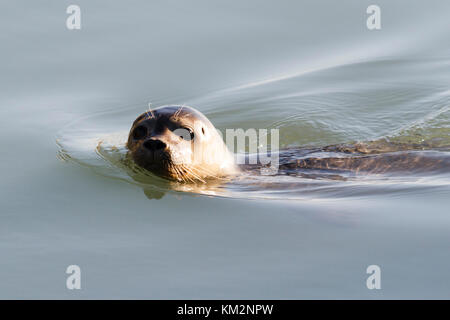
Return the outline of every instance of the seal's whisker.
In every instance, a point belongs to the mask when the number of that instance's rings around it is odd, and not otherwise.
[[[194,181],[184,174],[183,173],[179,167],[174,166],[174,168],[176,171],[179,178],[181,178],[181,180],[185,183],[187,183],[187,179],[188,179],[192,182],[194,182]]]
[[[182,105],[181,105],[179,109],[174,113],[174,117],[177,118],[184,107],[186,105],[184,104]]]
[[[149,118],[155,118],[154,114],[151,108],[151,103],[148,103],[148,111],[146,113]],[[150,117],[148,113],[149,113],[149,111],[151,115]]]
[[[170,163],[169,164],[169,169],[175,176],[176,180],[180,182],[184,180],[177,167]]]
[[[184,166],[183,165],[183,169],[193,176],[195,178],[200,181],[204,183],[206,183],[206,181],[201,178],[198,174],[194,172],[195,171],[191,169],[193,168],[188,168]]]
[[[193,172],[195,171],[189,170],[189,173],[194,176],[197,180],[201,181],[201,182],[206,184],[206,181],[201,178],[200,176],[195,173]]]
[[[214,172],[208,169],[203,167],[204,168],[196,168],[194,169],[198,172],[196,173],[203,174],[205,173],[212,177],[216,178],[220,178],[218,176],[213,173]],[[190,168],[193,169],[195,168]]]
[[[201,170],[197,168],[190,168],[191,172],[191,173],[195,171],[196,174],[202,176],[200,175],[205,175],[205,174],[210,177],[217,179],[222,179],[222,178],[216,175],[215,175],[210,171],[204,168],[201,169]]]
[[[187,179],[193,183],[195,183],[195,179],[194,181],[190,176],[185,174],[187,171],[187,173],[191,173],[190,171],[183,167],[183,169],[180,170],[183,170],[184,169],[184,171],[182,171],[184,175]]]

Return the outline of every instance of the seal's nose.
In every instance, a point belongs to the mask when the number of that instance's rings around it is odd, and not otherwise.
[[[155,139],[151,139],[146,141],[145,141],[143,145],[146,149],[153,151],[162,150],[166,148],[166,144],[163,142],[159,140]]]

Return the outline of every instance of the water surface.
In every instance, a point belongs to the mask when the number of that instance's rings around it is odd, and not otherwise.
[[[450,191],[448,174],[372,178],[332,183],[331,187],[301,182],[291,191],[283,185],[272,191],[237,184],[224,189],[170,190],[156,199],[118,163],[123,152],[123,140],[135,117],[146,109],[149,102],[154,106],[186,103],[202,111],[219,128],[279,128],[281,147],[314,146],[389,138],[394,141],[412,143],[427,141],[440,145],[450,141],[450,79],[449,4],[444,1],[377,1],[382,9],[382,30],[368,31],[365,24],[368,1],[319,1],[253,1],[242,3],[199,1],[106,2],[78,1],[82,11],[82,30],[69,32],[65,26],[67,2],[10,2],[4,5],[0,26],[2,85],[0,122],[2,153],[0,271],[0,298],[449,298]],[[65,268],[72,263],[82,268],[82,291],[67,291]],[[366,266],[378,264],[382,271],[382,290],[368,290],[366,286]]]

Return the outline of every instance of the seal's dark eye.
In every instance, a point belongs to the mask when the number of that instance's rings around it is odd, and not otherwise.
[[[143,126],[138,126],[133,132],[133,137],[136,141],[137,140],[144,138],[147,134],[147,128]]]
[[[175,130],[174,129],[174,133],[180,137],[180,139],[187,140],[185,141],[190,141],[194,139],[194,133],[192,129],[183,127]]]

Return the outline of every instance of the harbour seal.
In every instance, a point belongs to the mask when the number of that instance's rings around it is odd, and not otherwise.
[[[164,106],[143,113],[134,121],[128,137],[127,147],[132,158],[136,164],[158,176],[172,180],[183,182],[194,182],[199,181],[204,182],[208,179],[213,179],[229,177],[237,174],[239,170],[234,161],[234,156],[230,153],[218,132],[209,120],[200,112],[193,107],[184,106]]]
[[[129,133],[127,147],[132,158],[136,164],[163,178],[184,182],[205,182],[209,179],[228,178],[236,175],[242,171],[257,174],[264,165],[258,164],[236,164],[236,158],[227,148],[222,138],[211,122],[199,110],[186,106],[164,106],[144,113],[135,120]],[[431,145],[422,144],[418,145],[393,143],[387,140],[380,140],[364,143],[334,145],[318,148],[299,147],[279,150],[279,162],[276,175],[300,176],[304,178],[319,179],[347,180],[343,173],[358,174],[383,174],[399,172],[407,173],[436,172],[447,172],[450,167],[450,159],[447,148],[436,149]]]

